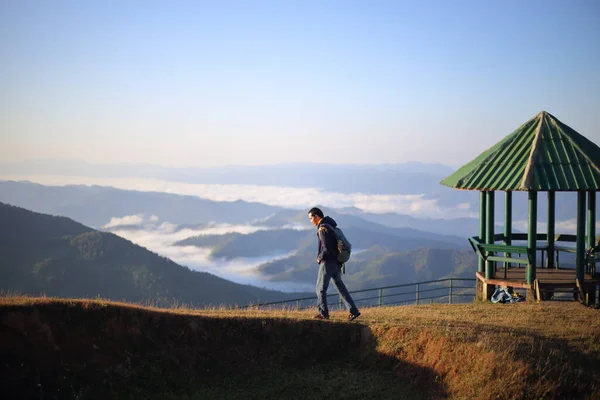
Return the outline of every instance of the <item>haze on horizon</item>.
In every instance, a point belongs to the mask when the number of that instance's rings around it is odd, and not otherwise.
[[[594,142],[600,144],[600,23],[600,3],[593,0],[564,1],[544,0],[491,2],[462,0],[390,1],[181,1],[172,3],[135,0],[124,2],[34,1],[0,1],[0,88],[0,161],[9,162],[33,159],[73,158],[95,163],[148,163],[168,166],[255,165],[291,162],[362,164],[399,163],[413,161],[458,166],[469,161],[544,109]]]

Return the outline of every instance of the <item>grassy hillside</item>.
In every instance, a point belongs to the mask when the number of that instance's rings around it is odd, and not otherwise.
[[[114,234],[99,232],[66,218],[35,213],[24,209],[0,203],[0,290],[25,294],[70,297],[81,297],[92,298],[97,296],[120,301],[152,301],[155,305],[168,306],[177,303],[196,305],[244,304],[285,299],[292,295],[234,283],[207,273],[192,271]]]
[[[155,309],[100,301],[18,298],[0,298],[0,375],[0,397],[15,399],[43,398],[118,399],[365,399],[535,399],[600,399],[600,312],[575,303],[559,303],[496,305],[491,304],[408,306],[363,309],[363,316],[351,323],[345,322],[343,313],[333,312],[331,321],[312,321],[310,312],[292,311]]]

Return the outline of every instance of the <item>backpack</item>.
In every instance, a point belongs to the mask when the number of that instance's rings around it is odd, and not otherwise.
[[[345,264],[349,260],[351,253],[352,245],[345,236],[341,229],[338,227],[333,228],[331,225],[325,224],[329,227],[335,232],[336,237],[337,241],[338,255],[338,263]],[[343,270],[345,273],[345,266],[343,266]]]
[[[351,253],[352,246],[340,228],[336,227],[334,230],[336,235],[337,240],[338,252],[339,250],[338,257],[338,261],[343,264],[349,260]]]

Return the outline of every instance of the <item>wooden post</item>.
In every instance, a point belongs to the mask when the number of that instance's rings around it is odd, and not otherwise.
[[[536,278],[536,258],[537,246],[536,242],[537,236],[537,191],[528,191],[528,241],[529,263],[527,264],[526,277],[526,281],[529,285],[533,285]]]
[[[449,304],[452,304],[453,286],[453,280],[451,279],[450,278],[449,295]]]
[[[587,214],[588,234],[588,241],[587,246],[591,248],[596,245],[595,231],[596,219],[596,191],[589,191],[588,194]],[[587,293],[588,295],[587,304],[591,305],[595,304],[596,294],[595,287]],[[592,268],[596,268],[592,264],[588,264]],[[591,260],[586,260],[589,262]]]
[[[419,305],[419,285],[417,282],[416,287],[416,305]]]
[[[494,199],[495,191],[487,191],[486,214],[486,231],[485,244],[494,244],[494,206],[495,208]],[[485,275],[486,279],[493,279],[495,276],[495,269],[496,261],[487,261],[485,268]]]
[[[505,201],[504,236],[504,244],[511,245],[512,241],[512,191],[505,191]],[[504,277],[506,280],[507,271],[510,267],[511,264],[508,262],[504,262]],[[511,253],[505,253],[504,257],[511,257]]]
[[[480,191],[480,221],[479,238],[480,242],[485,242],[486,226],[486,203],[487,197],[485,191]],[[478,260],[478,270],[481,274],[485,274],[485,265],[483,259],[480,257]]]
[[[577,210],[576,255],[576,278],[580,283],[584,283],[584,276],[585,234],[585,217],[586,199],[584,191],[578,191],[577,204]]]
[[[490,244],[494,243],[495,201],[495,191],[486,191],[486,203],[485,234],[484,243]],[[485,280],[492,279],[495,277],[496,263],[495,261],[485,261]],[[482,300],[489,300],[493,294],[495,289],[495,285],[488,284],[487,282],[482,283]]]
[[[554,253],[555,243],[555,191],[548,191],[547,194],[548,201],[547,220],[547,268],[555,268],[555,257]]]
[[[589,191],[588,194],[587,215],[588,241],[587,246],[591,247],[595,246],[595,238],[596,212],[595,208],[596,202],[596,191]]]
[[[380,288],[379,290],[379,294],[378,305],[381,306],[383,305],[383,289]]]

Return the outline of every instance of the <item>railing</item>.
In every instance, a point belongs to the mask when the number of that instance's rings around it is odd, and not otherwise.
[[[468,239],[471,246],[476,254],[484,261],[491,261],[504,262],[504,266],[505,278],[507,268],[512,264],[523,264],[527,265],[531,262],[532,254],[526,245],[509,245],[495,242],[507,242],[507,237],[503,234],[495,234],[493,238],[494,243],[485,243],[478,237],[472,237]],[[575,254],[577,248],[570,246],[562,246],[555,243],[559,242],[572,243],[576,243],[577,236],[570,234],[556,234],[554,238],[552,247],[542,243],[536,244],[536,250],[540,252],[541,258],[541,265],[545,267],[549,267],[549,257],[555,257],[552,264],[555,268],[560,268],[561,264],[559,256],[561,252]],[[585,271],[593,277],[596,277],[596,264],[600,259],[600,237],[594,237],[594,246],[586,247],[584,258]],[[527,242],[527,234],[516,233],[509,236],[510,241]],[[548,234],[536,234],[536,242],[547,242],[548,238]],[[588,236],[584,237],[585,243],[588,243]],[[546,251],[548,253],[546,259],[544,255]],[[512,255],[518,254],[518,258]],[[551,251],[556,255],[549,254]],[[521,258],[521,254],[526,256]]]
[[[390,286],[359,290],[350,292],[355,303],[360,307],[398,305],[444,303],[466,302],[465,299],[475,299],[475,279],[465,278],[447,278],[437,280]],[[316,296],[312,296],[282,301],[265,303],[241,307],[239,308],[293,308],[298,310],[315,307]],[[343,305],[340,296],[336,294],[327,294],[328,304],[333,305],[337,303],[341,309]],[[457,285],[457,282],[473,282],[472,286],[467,286],[463,283]]]

